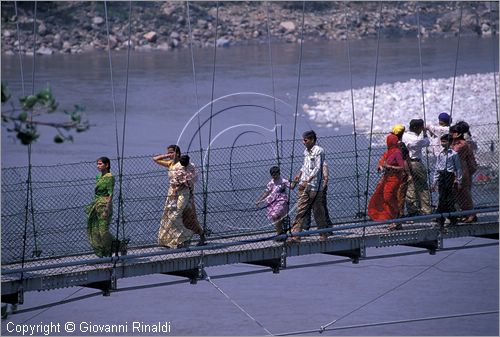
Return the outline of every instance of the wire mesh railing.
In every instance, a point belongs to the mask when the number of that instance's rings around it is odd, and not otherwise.
[[[205,211],[208,240],[212,242],[229,242],[274,234],[274,225],[267,219],[265,206],[259,207],[254,204],[270,179],[269,168],[277,163],[274,142],[225,148],[211,149],[209,172],[209,183],[205,210],[201,182],[197,183],[194,195],[199,221]],[[32,166],[32,179],[34,223],[29,216],[24,260],[33,262],[64,257],[77,259],[84,255],[94,256],[88,240],[85,208],[93,200],[96,169],[94,161],[52,166]],[[358,133],[356,137],[358,150],[354,148],[354,135],[320,137],[317,143],[325,149],[330,175],[327,204],[331,220],[334,225],[370,220],[364,214],[367,200],[373,193],[381,175],[376,169],[377,161],[385,150],[385,134],[373,134],[371,150],[367,135]],[[120,239],[129,239],[128,249],[141,248],[143,252],[158,250],[157,236],[168,187],[167,170],[153,162],[152,155],[124,158],[122,195],[123,199],[123,220],[118,231]],[[26,187],[27,167],[2,168],[2,265],[20,263],[23,258],[23,240],[26,210]],[[474,176],[472,192],[475,208],[498,206],[498,138],[495,124],[473,126],[477,144],[476,157],[479,167]],[[281,175],[286,178],[297,173],[302,165],[304,147],[297,138],[293,147],[293,140],[280,141],[280,155]],[[295,213],[296,192],[290,193],[290,217],[292,221]],[[118,220],[116,211],[109,231],[115,235]],[[191,150],[190,155],[197,167],[201,166],[196,161],[201,155]],[[435,158],[429,154],[429,171],[431,176]],[[112,173],[117,167],[116,159],[111,162]],[[114,198],[113,209],[118,210],[118,198]],[[363,229],[359,228],[349,232],[361,234]],[[437,202],[437,195],[433,193],[432,201]],[[358,170],[354,167],[357,155]],[[372,231],[383,230],[372,227]],[[292,147],[295,151],[292,157]]]

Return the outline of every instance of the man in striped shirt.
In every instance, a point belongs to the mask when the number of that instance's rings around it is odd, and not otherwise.
[[[304,151],[304,161],[300,171],[294,178],[294,181],[299,183],[296,215],[291,228],[292,233],[301,232],[303,228],[307,226],[311,216],[311,208],[313,213],[318,229],[329,227],[326,217],[324,198],[324,188],[323,165],[325,158],[325,154],[324,149],[316,144],[317,138],[315,132],[311,130],[303,133],[303,143],[306,148]],[[328,235],[324,233],[320,235],[320,241],[325,241]],[[300,237],[293,237],[291,241],[296,242],[300,242]]]

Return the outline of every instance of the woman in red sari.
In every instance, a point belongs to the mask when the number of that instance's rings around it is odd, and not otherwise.
[[[370,199],[368,206],[368,214],[372,220],[379,221],[393,219],[399,217],[398,196],[398,190],[400,185],[404,179],[404,173],[405,167],[404,162],[400,148],[398,144],[398,137],[393,134],[389,134],[386,139],[387,145],[387,151],[384,153],[379,161],[379,165],[385,169],[383,175],[376,188],[374,193]],[[391,230],[399,229],[401,225],[392,224],[388,227]]]

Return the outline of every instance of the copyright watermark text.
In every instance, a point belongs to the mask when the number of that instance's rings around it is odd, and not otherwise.
[[[37,324],[16,324],[12,322],[7,323],[6,328],[7,332],[19,335],[26,336],[43,335],[48,336],[52,334],[56,334],[67,333],[71,334],[102,333],[142,333],[146,334],[155,333],[160,333],[169,334],[171,331],[171,326],[170,322],[163,322],[147,323],[139,321],[125,322],[122,324],[105,324],[82,321],[84,322],[73,322],[69,321],[65,323],[45,323],[41,322]]]

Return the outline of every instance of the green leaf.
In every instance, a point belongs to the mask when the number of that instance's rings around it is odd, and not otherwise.
[[[8,92],[7,86],[3,83],[1,83],[1,103],[5,103],[6,102],[10,99],[11,95]]]
[[[49,113],[54,112],[56,111],[58,104],[55,100],[56,99],[51,98],[45,105],[48,109],[48,111]]]
[[[74,122],[80,123],[81,119],[81,116],[78,114],[73,113],[71,116],[71,120]]]
[[[52,97],[52,96],[51,92],[49,88],[48,88],[41,91],[37,94],[37,98],[45,101],[51,99]]]
[[[22,102],[23,110],[31,110],[37,102],[38,101],[37,97],[33,95],[29,95],[20,99],[21,104]]]
[[[64,137],[58,134],[58,136],[57,134],[54,138],[54,142],[57,143],[63,143],[65,139],[64,138]]]
[[[21,143],[24,145],[28,145],[35,141],[38,137],[39,135],[35,132],[25,132],[21,131],[17,133],[17,138],[20,139]]]
[[[28,113],[26,111],[22,111],[18,116],[18,119],[22,121],[26,121],[27,117],[28,117]]]

